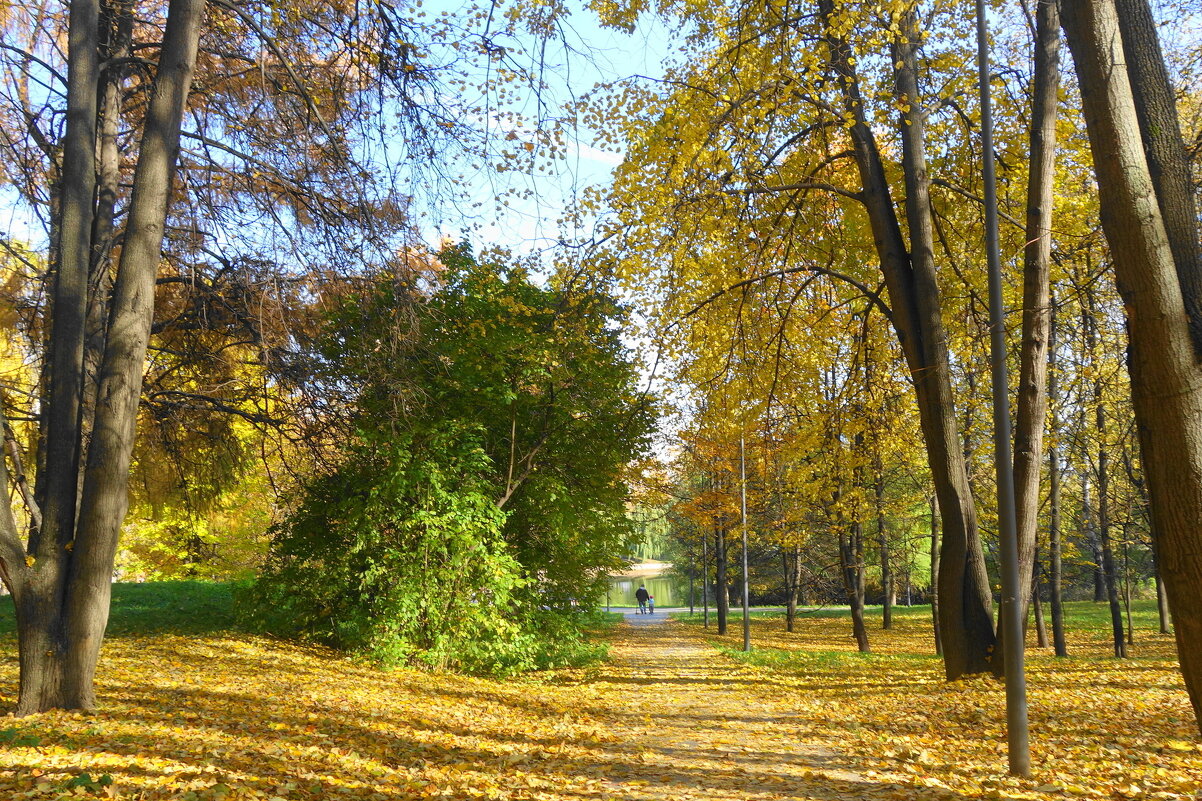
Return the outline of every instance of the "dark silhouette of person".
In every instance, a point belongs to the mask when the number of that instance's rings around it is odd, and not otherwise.
[[[635,594],[639,607],[638,613],[642,614],[646,612],[648,598],[650,597],[648,592],[644,585],[641,584]]]

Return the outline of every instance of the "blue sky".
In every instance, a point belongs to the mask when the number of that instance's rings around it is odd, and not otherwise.
[[[457,240],[466,234],[479,246],[500,245],[521,254],[538,253],[550,248],[563,233],[556,222],[565,209],[586,186],[604,184],[623,157],[619,152],[598,148],[594,130],[572,126],[565,108],[600,84],[628,79],[635,75],[660,76],[667,51],[667,35],[657,21],[650,21],[631,34],[601,28],[591,11],[575,6],[561,28],[561,36],[536,51],[534,39],[498,38],[499,42],[512,49],[513,61],[521,65],[541,56],[547,89],[536,99],[534,91],[511,93],[503,104],[488,103],[493,115],[477,122],[503,144],[511,134],[516,145],[534,141],[539,118],[564,123],[570,133],[564,159],[546,163],[548,172],[510,171],[497,173],[487,165],[460,165],[470,199],[468,215],[461,215],[457,209],[427,209],[429,217],[420,225],[427,239],[443,235]],[[470,7],[451,0],[422,6],[429,13],[461,14]],[[520,122],[502,118],[510,113],[522,117]]]

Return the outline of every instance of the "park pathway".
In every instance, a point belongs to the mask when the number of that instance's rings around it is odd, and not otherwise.
[[[762,672],[724,657],[683,625],[667,620],[666,609],[651,616],[629,613],[611,650],[611,660],[578,689],[585,703],[592,697],[604,701],[604,717],[610,722],[612,741],[593,757],[608,762],[601,785],[604,797],[616,799],[859,799],[897,797],[897,786],[856,774],[832,745],[814,741],[815,730],[779,686],[767,683]]]

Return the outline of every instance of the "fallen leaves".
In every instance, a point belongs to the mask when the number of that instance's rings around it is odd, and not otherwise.
[[[943,678],[941,662],[932,656],[930,623],[924,616],[895,616],[893,631],[872,631],[873,655],[858,654],[850,637],[850,621],[837,618],[803,618],[796,634],[785,634],[782,620],[753,620],[753,639],[759,650],[751,659],[775,684],[792,687],[814,737],[826,730],[840,731],[840,746],[868,772],[890,770],[907,775],[914,786],[946,789],[973,797],[1042,798],[1139,798],[1192,799],[1202,790],[1202,750],[1176,661],[1172,637],[1148,631],[1136,631],[1135,659],[1119,660],[1107,657],[1108,641],[1089,631],[1071,632],[1070,659],[1057,659],[1046,651],[1029,650],[1027,668],[1034,778],[1020,779],[1006,775],[1004,685],[989,676],[948,683]]]
[[[193,801],[277,801],[435,799],[507,799],[533,801],[830,798],[865,799],[1191,799],[1202,784],[1202,759],[1168,643],[1151,638],[1140,645],[1141,658],[1120,663],[1087,653],[1064,662],[1036,655],[1030,665],[1036,778],[1022,781],[1005,775],[1001,684],[985,678],[948,685],[927,649],[922,621],[902,617],[895,632],[876,634],[873,657],[847,652],[845,621],[808,619],[798,635],[784,635],[778,622],[756,622],[757,656],[773,667],[740,663],[711,648],[701,631],[676,624],[620,631],[612,665],[498,681],[404,670],[384,673],[324,650],[247,637],[120,637],[106,644],[100,679],[101,708],[94,714],[54,712],[0,725],[0,799],[108,798]],[[0,662],[0,687],[15,688],[15,661]],[[800,643],[815,651],[792,653]]]

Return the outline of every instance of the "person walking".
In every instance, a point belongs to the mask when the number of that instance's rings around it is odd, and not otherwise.
[[[645,586],[641,584],[635,594],[635,596],[639,606],[638,613],[641,614],[646,613],[647,607],[647,602],[650,596],[648,591]]]

